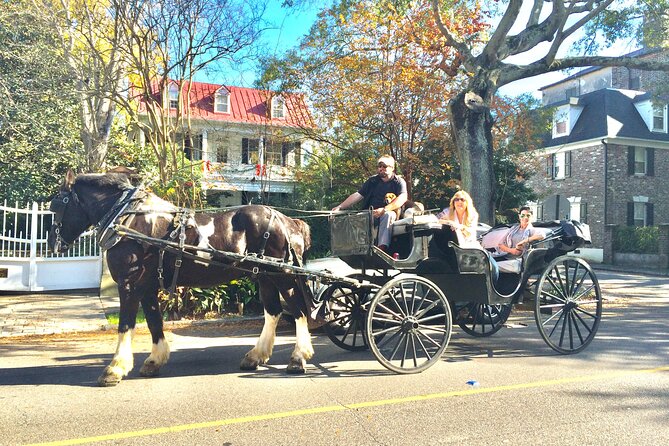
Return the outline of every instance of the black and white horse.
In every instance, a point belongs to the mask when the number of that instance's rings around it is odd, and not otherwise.
[[[133,369],[133,354],[131,344],[138,308],[141,303],[152,338],[152,351],[139,371],[142,376],[156,376],[169,357],[170,351],[163,332],[163,324],[158,302],[160,284],[172,285],[176,273],[175,286],[210,287],[239,277],[249,272],[231,265],[231,259],[217,258],[215,250],[241,254],[254,254],[266,259],[277,259],[295,265],[301,265],[304,255],[310,244],[309,226],[301,220],[292,219],[266,206],[242,206],[225,212],[185,214],[180,209],[150,193],[134,187],[130,180],[129,171],[123,169],[104,174],[88,174],[76,176],[70,171],[50,207],[55,214],[48,239],[49,247],[56,252],[64,252],[81,233],[91,226],[97,226],[99,241],[105,250],[110,273],[118,285],[120,298],[119,339],[114,357],[98,379],[99,385],[110,386],[118,384]],[[245,355],[240,366],[243,370],[252,370],[269,360],[272,353],[276,329],[282,310],[279,292],[296,320],[296,343],[287,367],[288,373],[302,373],[313,352],[307,320],[305,277],[276,271],[271,274],[258,274],[259,293],[264,307],[264,326],[255,347]],[[115,232],[115,223],[128,228],[134,233],[165,241],[175,246],[192,246],[209,250],[181,255],[180,249],[169,249]]]

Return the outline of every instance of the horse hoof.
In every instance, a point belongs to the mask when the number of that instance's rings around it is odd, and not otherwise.
[[[257,370],[259,363],[257,360],[250,359],[247,355],[242,360],[240,364],[240,368],[241,370],[248,371]]]
[[[302,361],[300,360],[295,360],[291,358],[286,369],[286,373],[295,375],[299,374],[303,374],[305,373],[305,369]]]
[[[145,377],[153,377],[158,376],[160,368],[159,366],[152,362],[148,363],[144,363],[140,370],[140,376]]]
[[[107,369],[106,368],[102,375],[97,380],[99,386],[104,387],[112,387],[117,385],[122,381],[122,377],[118,375]]]

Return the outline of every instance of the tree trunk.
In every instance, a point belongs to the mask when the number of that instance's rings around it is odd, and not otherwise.
[[[494,188],[495,180],[493,167],[492,144],[492,118],[489,108],[480,103],[473,103],[467,97],[465,92],[460,92],[449,104],[450,119],[454,141],[461,166],[461,177],[463,188],[471,195],[482,222],[494,225]],[[487,93],[483,93],[478,96],[482,98],[487,97]]]

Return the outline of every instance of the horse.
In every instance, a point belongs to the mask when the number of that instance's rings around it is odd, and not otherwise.
[[[152,350],[140,369],[140,376],[155,377],[169,359],[170,349],[163,332],[163,324],[158,301],[159,290],[167,285],[188,287],[211,287],[252,273],[256,274],[264,315],[264,325],[256,344],[240,362],[241,370],[253,370],[270,359],[274,345],[276,328],[283,310],[279,297],[280,293],[296,323],[296,341],[286,369],[287,373],[304,374],[306,363],[314,353],[308,326],[307,294],[306,277],[282,269],[243,267],[249,263],[231,260],[218,252],[254,256],[270,263],[302,265],[311,242],[309,227],[304,221],[290,218],[269,207],[257,205],[248,205],[218,212],[190,213],[133,184],[131,170],[118,169],[102,174],[81,174],[77,176],[70,170],[49,207],[55,216],[47,238],[49,249],[58,253],[66,252],[79,235],[92,226],[98,229],[98,241],[105,252],[109,270],[118,287],[120,307],[116,353],[97,380],[100,386],[116,386],[133,368],[132,339],[140,302],[152,337]]]

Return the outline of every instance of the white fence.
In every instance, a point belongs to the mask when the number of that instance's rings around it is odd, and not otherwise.
[[[66,254],[55,254],[49,251],[46,238],[52,223],[53,214],[43,204],[33,203],[22,208],[17,202],[12,208],[5,202],[0,208],[0,291],[46,291],[72,289],[99,288],[102,269],[102,257],[93,232],[89,231],[77,239]]]

